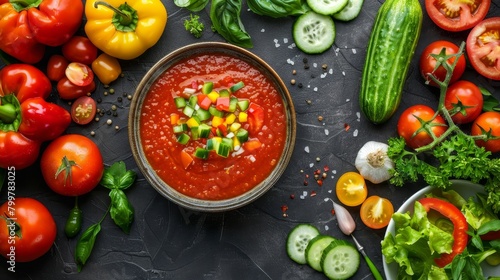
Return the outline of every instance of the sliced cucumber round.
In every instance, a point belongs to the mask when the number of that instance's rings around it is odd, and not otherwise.
[[[306,264],[305,251],[309,241],[320,234],[319,230],[315,227],[311,225],[307,224],[299,224],[290,231],[287,238],[287,244],[286,242],[288,256],[294,261],[300,264]]]
[[[336,35],[334,22],[331,16],[322,15],[312,11],[308,11],[308,12],[298,17],[294,23],[292,33],[295,44],[302,52],[309,54],[319,54],[324,52],[330,48],[333,45]]]
[[[307,0],[307,3],[310,8],[314,11],[320,14],[327,15],[331,15],[336,13],[340,11],[347,5],[348,1],[349,0]]]
[[[319,235],[310,240],[308,245],[305,250],[305,257],[308,265],[317,271],[322,272],[321,259],[324,249],[329,246],[331,242],[335,240],[333,237],[325,235]]]
[[[360,263],[360,255],[356,248],[350,243],[346,241],[337,239],[331,243],[328,247],[324,249],[323,254],[321,260],[321,266],[325,275],[330,279],[340,280],[347,279],[353,276],[357,271],[359,267]]]
[[[348,0],[347,4],[343,9],[336,13],[332,15],[334,19],[340,20],[343,21],[349,21],[355,19],[359,14],[361,10],[364,0]]]

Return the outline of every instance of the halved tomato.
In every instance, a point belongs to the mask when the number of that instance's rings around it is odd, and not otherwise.
[[[425,0],[425,7],[428,14],[432,21],[441,28],[445,30],[454,32],[467,30],[473,27],[485,18],[491,4],[491,0],[473,0],[469,1],[457,0]]]
[[[84,125],[90,123],[94,119],[97,110],[96,101],[92,98],[88,96],[82,96],[75,100],[72,105],[71,110],[71,116],[73,121],[78,124]]]
[[[74,62],[70,62],[72,63],[69,63],[65,70],[66,77],[70,80],[70,82],[78,86],[87,86],[93,82],[94,76],[92,69],[89,66],[82,63]]]
[[[360,209],[360,216],[363,223],[368,227],[374,229],[380,229],[387,226],[391,219],[394,212],[394,208],[392,204],[388,199],[374,195],[367,198],[363,203]]]
[[[478,73],[487,78],[495,80],[500,80],[500,17],[493,17],[480,22],[477,26],[472,29],[468,36],[466,44],[466,51],[472,66]]]
[[[336,184],[336,194],[341,203],[347,206],[357,206],[361,204],[365,201],[368,192],[365,180],[359,173],[355,172],[346,172],[339,178]]]

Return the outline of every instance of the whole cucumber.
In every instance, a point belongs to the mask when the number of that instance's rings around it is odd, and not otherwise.
[[[394,114],[400,103],[408,70],[416,48],[421,31],[423,14],[419,0],[386,0],[378,11],[368,44],[362,79],[360,95],[360,107],[365,116],[376,125],[385,122]]]

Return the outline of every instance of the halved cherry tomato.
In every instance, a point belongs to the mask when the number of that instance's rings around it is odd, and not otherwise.
[[[455,44],[451,42],[443,40],[439,40],[429,44],[424,50],[421,55],[419,63],[420,72],[423,78],[427,81],[429,81],[429,85],[436,86],[438,85],[428,77],[431,72],[439,81],[444,81],[446,77],[447,71],[443,65],[446,63],[450,65],[455,61],[455,56],[447,57],[449,56],[458,53],[459,47]],[[453,71],[449,84],[451,84],[460,79],[465,70],[466,64],[464,55],[461,55]],[[437,59],[431,55],[438,55]]]
[[[360,211],[360,216],[363,223],[368,227],[374,229],[380,229],[386,227],[389,223],[394,213],[394,208],[392,204],[388,199],[374,195],[369,197],[365,200],[361,206]]]
[[[475,136],[485,134],[491,137],[500,137],[500,112],[492,111],[490,112],[485,112],[478,116],[473,123],[471,129],[471,135]],[[493,153],[500,152],[500,139],[491,139],[486,141],[480,140],[476,140],[476,144],[481,147],[483,147],[487,150]]]
[[[40,165],[43,177],[48,186],[56,193],[67,196],[79,196],[88,193],[98,185],[104,172],[103,158],[98,146],[90,139],[82,135],[76,134],[66,134],[55,139],[49,144],[43,153],[40,161]]]
[[[52,81],[58,81],[65,77],[65,71],[69,63],[69,62],[64,56],[56,54],[53,54],[49,59],[47,63],[47,77]]]
[[[435,114],[435,110],[430,107],[425,105],[415,105],[406,109],[401,115],[398,121],[397,127],[398,135],[404,138],[407,145],[414,149],[424,146],[431,143],[433,139],[428,132],[432,132],[437,137],[441,136],[446,130],[447,126],[443,118],[438,115],[431,121]]]
[[[70,80],[66,77],[65,77],[59,81],[56,88],[61,99],[68,100],[73,100],[78,98],[79,97],[89,95],[94,91],[96,86],[94,81],[92,81],[89,85],[81,87],[74,84],[70,82]]]
[[[357,206],[361,204],[365,201],[368,192],[366,184],[364,179],[359,173],[355,172],[346,172],[339,178],[336,184],[336,194],[341,203],[347,206]]]
[[[71,110],[71,117],[74,122],[78,124],[83,125],[87,124],[93,120],[96,114],[97,109],[96,102],[94,99],[88,96],[82,96],[75,100],[72,105]]]
[[[500,21],[500,17],[492,17],[494,18],[489,18],[479,23],[472,29],[467,38],[466,47],[466,51],[470,62],[473,67],[478,73],[487,78],[495,80],[500,80]]]
[[[104,85],[108,85],[119,77],[121,73],[121,67],[119,61],[115,58],[105,53],[102,53],[93,61],[91,66],[94,73],[98,78]]]
[[[433,22],[441,28],[445,30],[454,32],[459,31],[463,31],[471,28],[484,19],[487,14],[492,0],[475,0],[471,1],[453,0],[425,0],[425,6],[427,13]]]
[[[74,36],[66,42],[62,47],[62,52],[64,56],[71,62],[77,62],[82,63],[87,65],[91,65],[93,61],[97,58],[98,53],[98,49],[87,37],[81,36]]]
[[[448,87],[445,97],[445,101],[444,104],[446,108],[452,115],[452,120],[457,124],[463,124],[472,122],[481,114],[483,105],[483,96],[479,88],[474,83],[464,80],[460,80]]]
[[[70,62],[65,70],[65,74],[69,81],[77,86],[81,86],[82,87],[87,86],[93,82],[94,78],[94,74],[92,70],[89,66],[82,63],[75,62]]]
[[[468,231],[468,225],[465,217],[459,209],[451,203],[437,198],[428,197],[418,200],[426,210],[428,213],[431,209],[438,212],[442,215],[450,220],[453,224],[453,234],[454,242],[452,246],[452,252],[448,254],[442,254],[439,258],[435,259],[435,263],[440,267],[443,267],[450,263],[456,255],[460,254],[467,246],[468,238],[467,229]]]

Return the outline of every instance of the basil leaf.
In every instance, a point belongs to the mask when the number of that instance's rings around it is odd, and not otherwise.
[[[500,111],[500,104],[499,100],[494,97],[488,90],[482,87],[479,87],[481,92],[483,96],[483,110],[486,111]]]
[[[216,31],[230,43],[237,45],[241,47],[249,48],[253,47],[250,36],[245,30],[240,17],[242,5],[241,0],[212,0],[210,12],[210,18],[212,22],[213,28]]]
[[[105,169],[103,176],[101,179],[100,184],[109,189],[126,189],[131,186],[134,182],[136,178],[136,173],[131,170],[126,170],[125,162],[121,161],[120,162],[116,162],[110,167]]]
[[[310,10],[305,1],[301,0],[247,0],[247,3],[250,9],[253,12],[259,15],[269,16],[275,18],[279,18],[288,16],[304,14],[306,12]]]
[[[95,241],[97,236],[101,229],[100,222],[92,225],[83,232],[76,245],[75,256],[75,261],[77,265],[78,272],[80,272],[90,255],[94,246]]]
[[[111,199],[111,204],[110,213],[111,217],[117,226],[119,226],[127,235],[130,231],[131,225],[134,219],[134,208],[128,200],[125,194],[122,190],[118,189],[114,189],[110,191],[109,195]]]
[[[207,5],[209,0],[174,0],[174,4],[179,7],[188,9],[189,10],[193,12],[197,12],[203,10],[206,6]]]

